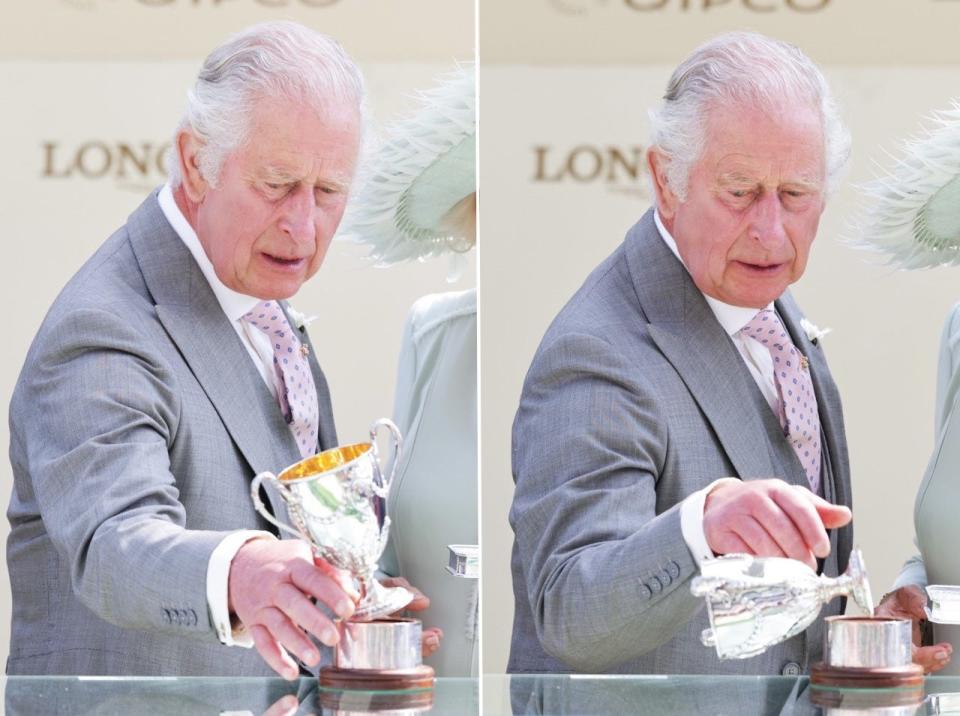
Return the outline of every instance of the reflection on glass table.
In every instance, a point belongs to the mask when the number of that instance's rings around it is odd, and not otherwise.
[[[912,716],[916,714],[960,714],[960,677],[927,677],[922,694],[903,689],[824,689],[811,686],[807,676],[744,677],[740,676],[678,676],[484,675],[483,680],[484,716],[502,716],[523,714],[601,716],[617,714],[645,714],[751,716],[787,716],[869,714],[888,716]]]
[[[476,716],[479,712],[478,679],[438,678],[433,689],[404,692],[337,691],[319,688],[315,678],[302,678],[297,683],[268,678],[112,677],[28,677],[6,677],[3,682],[5,713],[9,716],[33,716],[37,714],[88,714],[102,716],[117,714],[148,714],[152,716],[219,715],[242,716],[281,716],[315,714],[343,715],[382,714],[413,716],[417,714],[441,714],[455,716]]]

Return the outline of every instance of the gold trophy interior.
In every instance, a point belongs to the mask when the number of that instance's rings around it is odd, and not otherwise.
[[[251,497],[258,512],[279,529],[308,541],[317,555],[332,565],[351,574],[360,587],[361,598],[353,617],[345,622],[338,622],[340,641],[335,650],[334,665],[321,669],[321,684],[332,688],[391,689],[424,688],[432,685],[434,671],[421,660],[421,625],[418,620],[390,617],[412,601],[413,595],[403,587],[384,587],[375,577],[378,560],[386,545],[390,522],[386,513],[387,495],[401,455],[402,440],[399,431],[391,421],[381,418],[370,428],[370,441],[332,448],[287,467],[276,476],[269,472],[258,475],[251,484]],[[265,507],[259,496],[260,486],[265,483],[271,484],[286,503],[292,526],[278,520]],[[376,442],[377,431],[385,427],[392,436],[394,461],[386,477],[381,469]]]

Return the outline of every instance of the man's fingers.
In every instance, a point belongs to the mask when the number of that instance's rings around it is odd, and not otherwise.
[[[307,637],[302,630],[298,627],[278,608],[269,608],[263,610],[260,616],[259,623],[267,629],[275,640],[279,642],[282,647],[308,665],[316,665],[319,661],[320,657],[315,646]]]
[[[840,527],[845,525],[851,521],[852,517],[852,513],[849,508],[843,505],[835,505],[807,490],[802,490],[807,498],[813,505],[824,526],[828,529]]]
[[[786,489],[771,491],[771,498],[777,505],[794,526],[798,533],[798,538],[803,542],[803,549],[812,553],[815,557],[825,557],[829,555],[830,549],[829,539],[820,516],[812,502],[805,497],[804,492],[815,498],[809,491],[802,491]]]
[[[355,601],[340,586],[338,582],[308,563],[294,565],[290,572],[291,579],[294,585],[304,593],[312,596],[333,610],[336,615],[344,619],[349,618],[355,611]]]
[[[776,492],[771,492],[769,496],[758,501],[754,509],[754,516],[770,536],[778,544],[785,557],[799,560],[809,564],[815,564],[813,547],[808,540],[808,535],[802,533],[791,517],[774,498]],[[820,525],[811,507],[814,523]],[[796,497],[790,496],[795,503],[800,504]],[[824,539],[826,535],[821,528]],[[791,502],[788,498],[783,502]]]
[[[773,539],[762,524],[751,515],[746,515],[741,518],[733,529],[747,545],[749,553],[759,556],[781,557],[785,556],[779,545]]]
[[[952,652],[952,647],[947,643],[924,647],[913,647],[913,661],[923,667],[926,673],[932,673],[940,670],[949,663]]]
[[[751,553],[758,556],[771,557],[787,557],[799,560],[815,569],[816,561],[811,552],[803,544],[789,520],[781,513],[779,523],[765,524],[752,517],[745,518],[737,529],[751,547]],[[787,552],[781,542],[796,545],[795,551]],[[795,534],[791,537],[787,537],[791,531]],[[783,524],[784,521],[790,524]]]
[[[325,575],[333,579],[344,592],[356,603],[360,602],[361,597],[353,578],[347,570],[342,570],[335,567],[321,557],[315,556],[314,561],[315,566]]]
[[[277,588],[274,603],[292,622],[315,636],[325,645],[331,646],[338,642],[338,635],[332,622],[296,587],[291,584],[284,584]],[[311,665],[316,661],[303,659],[307,663]]]
[[[268,629],[260,625],[255,625],[250,628],[250,633],[257,651],[267,664],[283,678],[292,681],[299,677],[299,668],[279,643],[270,633]]]

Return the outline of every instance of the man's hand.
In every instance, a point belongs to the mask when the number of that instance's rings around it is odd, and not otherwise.
[[[389,587],[402,587],[412,592],[415,598],[403,609],[411,611],[423,611],[431,604],[429,598],[402,577],[389,577],[380,581],[383,585]],[[437,650],[443,637],[443,631],[436,627],[422,629],[422,657],[427,657]]]
[[[342,579],[337,571],[322,560],[314,560],[311,548],[302,540],[278,540],[259,538],[243,544],[231,563],[228,584],[229,609],[249,631],[257,650],[270,667],[283,677],[292,681],[299,676],[299,670],[288,651],[308,665],[318,664],[321,656],[303,631],[313,634],[322,643],[329,646],[335,645],[339,637],[333,622],[311,601],[313,597],[343,619],[354,613],[356,592]]]
[[[799,560],[816,569],[816,557],[825,558],[831,550],[826,529],[843,526],[849,522],[852,516],[849,508],[831,504],[804,488],[790,485],[777,478],[738,482],[725,482],[719,485],[707,496],[704,507],[703,526],[708,545],[717,554],[740,552],[760,556],[786,557]]]
[[[926,620],[925,606],[927,601],[924,591],[918,585],[909,585],[900,588],[886,595],[876,609],[876,616],[895,618],[910,619],[913,625],[912,636],[913,647],[912,654],[913,661],[924,668],[925,673],[932,673],[940,670],[949,663],[952,652],[952,645],[947,642],[925,647],[921,645],[922,622]]]

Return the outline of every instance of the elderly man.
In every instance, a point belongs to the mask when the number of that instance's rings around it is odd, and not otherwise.
[[[294,23],[271,23],[250,28],[212,52],[203,65],[176,136],[169,184],[150,196],[76,274],[52,306],[31,347],[11,404],[11,456],[16,484],[9,508],[8,562],[13,592],[13,623],[8,673],[244,675],[279,673],[292,679],[300,672],[291,655],[310,667],[320,663],[320,651],[307,634],[330,646],[338,640],[333,618],[351,616],[356,598],[352,585],[298,540],[275,540],[251,504],[248,485],[256,472],[281,468],[337,442],[327,385],[302,328],[291,325],[282,303],[319,269],[342,214],[359,153],[363,86],[359,71],[336,42]]]
[[[834,576],[843,570],[851,547],[849,467],[839,398],[820,347],[804,332],[802,314],[786,288],[802,276],[830,185],[848,153],[848,142],[819,69],[795,47],[754,34],[735,33],[717,38],[696,50],[673,74],[655,121],[648,159],[657,205],[643,216],[612,255],[594,271],[548,329],[527,375],[512,437],[516,490],[510,518],[515,532],[513,569],[516,610],[509,670],[674,673],[800,673],[821,656],[822,623],[753,659],[721,662],[699,639],[708,622],[702,601],[689,593],[701,560],[730,551],[795,558]],[[840,611],[837,600],[823,610],[824,617]]]

